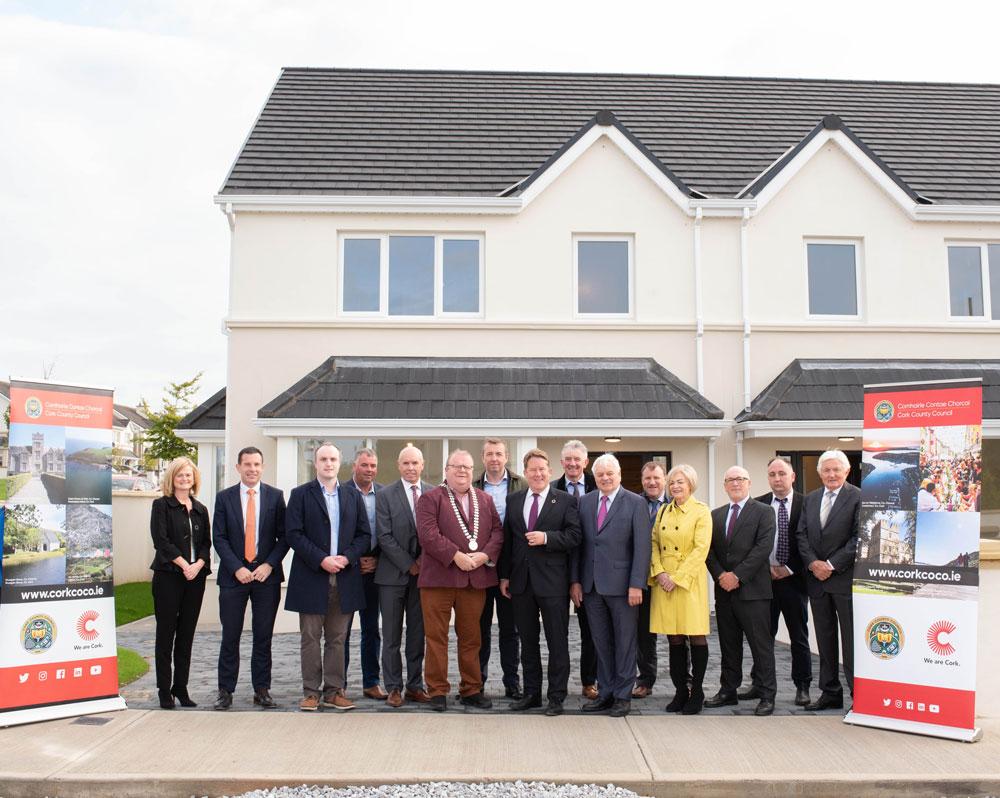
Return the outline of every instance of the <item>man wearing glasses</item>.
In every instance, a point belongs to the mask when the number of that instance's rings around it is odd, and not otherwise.
[[[770,604],[772,593],[769,561],[775,538],[775,515],[769,507],[750,498],[750,480],[748,472],[739,466],[734,466],[725,471],[724,486],[730,502],[712,511],[713,530],[711,547],[705,564],[715,582],[715,605],[721,656],[720,691],[704,703],[706,709],[738,704],[737,691],[742,681],[743,637],[747,638],[753,658],[751,677],[754,688],[753,695],[760,698],[754,714],[760,716],[773,714],[776,691],[774,641],[770,631]]]
[[[460,700],[463,705],[483,709],[491,708],[491,700],[484,695],[479,659],[480,623],[487,589],[499,585],[496,568],[503,542],[503,533],[499,516],[490,495],[472,486],[473,458],[468,451],[456,450],[449,455],[444,484],[425,493],[418,500],[416,510],[417,531],[422,553],[418,580],[426,641],[424,668],[430,710],[441,711],[447,709],[447,699],[451,686],[448,681],[448,641],[451,616],[454,610],[460,677]]]

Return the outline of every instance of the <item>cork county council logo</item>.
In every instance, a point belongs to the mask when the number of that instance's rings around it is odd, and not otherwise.
[[[41,417],[43,410],[43,406],[41,400],[34,396],[29,396],[25,402],[25,414],[30,418],[35,419]]]
[[[95,611],[91,609],[82,613],[78,619],[76,625],[76,632],[81,639],[88,642],[95,640],[100,633],[96,626],[96,622],[100,615]]]
[[[936,654],[940,656],[951,656],[956,650],[955,646],[950,642],[950,635],[955,632],[956,626],[948,620],[939,620],[930,626],[927,633],[926,640],[929,648]]]
[[[904,642],[904,634],[901,626],[895,619],[885,616],[874,618],[867,626],[866,635],[869,651],[878,658],[886,660],[894,658],[901,652]]]
[[[54,620],[49,616],[41,614],[32,616],[26,621],[21,630],[22,642],[25,651],[35,654],[43,653],[52,647],[56,636],[56,626]]]
[[[874,416],[875,420],[881,423],[887,423],[894,417],[894,405],[889,400],[882,400],[875,405],[874,410]]]

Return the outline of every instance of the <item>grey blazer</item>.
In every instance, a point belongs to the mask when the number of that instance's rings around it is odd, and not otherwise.
[[[649,514],[646,501],[622,487],[599,530],[596,523],[599,504],[600,492],[596,490],[579,499],[579,512],[582,531],[582,542],[578,549],[578,556],[571,561],[571,582],[580,582],[585,593],[595,591],[599,594],[625,596],[629,588],[646,589],[651,557],[651,540]]]
[[[401,586],[406,585],[410,579],[409,570],[420,554],[416,525],[402,480],[397,480],[376,494],[376,533],[380,551],[380,555],[374,578],[375,584]],[[435,487],[421,480],[420,485],[421,497]]]

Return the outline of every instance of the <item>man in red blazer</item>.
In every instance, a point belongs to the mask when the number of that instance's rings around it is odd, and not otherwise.
[[[479,620],[485,603],[485,590],[498,584],[496,567],[503,541],[502,527],[497,510],[488,494],[472,487],[473,459],[468,451],[454,450],[447,460],[445,484],[421,495],[416,507],[417,532],[422,552],[418,580],[426,641],[424,673],[430,699],[428,707],[436,711],[445,711],[450,687],[448,680],[448,640],[451,615],[454,610],[459,663],[461,704],[476,708],[489,709],[492,701],[484,695],[479,659],[481,637]]]

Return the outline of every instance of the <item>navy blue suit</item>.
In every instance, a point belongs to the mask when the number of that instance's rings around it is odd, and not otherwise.
[[[217,579],[219,590],[219,609],[222,632],[218,666],[218,687],[234,693],[238,679],[240,660],[239,648],[247,602],[252,606],[252,633],[251,680],[255,690],[271,688],[271,646],[274,624],[280,601],[280,586],[284,578],[282,561],[289,548],[285,535],[285,500],[281,490],[262,483],[258,484],[255,504],[258,523],[255,558],[248,561],[245,557],[245,522],[241,498],[240,483],[217,493],[213,521],[213,544],[220,558]],[[235,572],[241,568],[253,569],[265,563],[271,566],[272,574],[264,582],[252,581],[244,585],[235,578]]]
[[[309,614],[324,615],[327,611],[330,590],[329,575],[320,564],[330,553],[330,523],[325,499],[318,481],[314,480],[293,489],[289,497],[286,515],[286,537],[294,555],[286,595],[285,608],[290,611]],[[347,557],[349,565],[336,574],[341,613],[351,613],[365,608],[364,590],[357,561],[370,550],[370,530],[363,500],[358,492],[338,485],[338,494],[340,518],[338,554]]]
[[[381,648],[381,638],[379,626],[379,590],[375,580],[375,571],[362,575],[366,607],[360,613],[361,639],[359,648],[362,668],[362,685],[364,690],[377,686],[380,680],[379,659]],[[348,628],[345,644],[345,672],[349,669],[351,632]],[[377,539],[367,556],[380,557]],[[353,479],[344,483],[345,487],[361,494]],[[372,487],[376,495],[385,488],[382,484],[375,482]],[[371,517],[369,519],[371,531],[375,532]]]
[[[644,590],[647,584],[651,552],[650,524],[646,501],[634,494],[620,487],[601,528],[596,525],[601,492],[588,493],[578,501],[582,538],[577,557],[571,563],[571,581],[582,584],[585,605],[597,654],[600,700],[631,700],[636,671],[638,606],[629,606],[627,596],[630,588]]]

